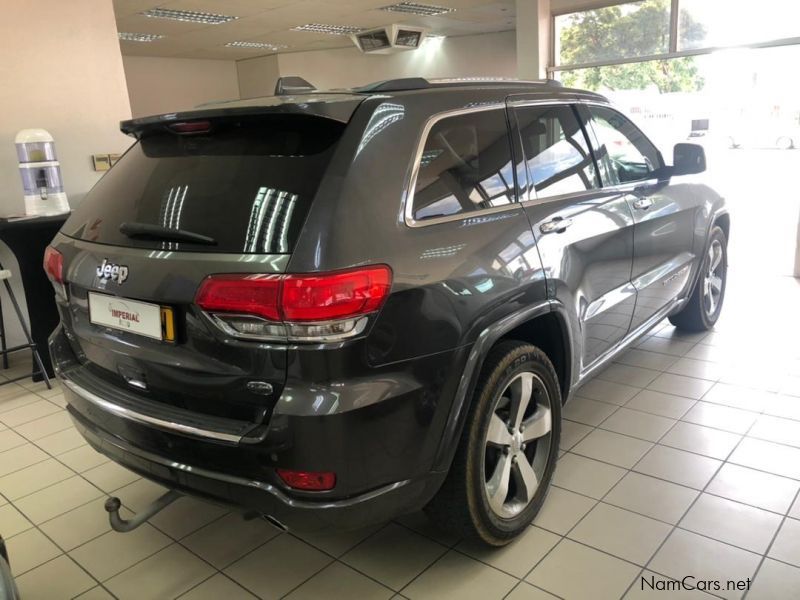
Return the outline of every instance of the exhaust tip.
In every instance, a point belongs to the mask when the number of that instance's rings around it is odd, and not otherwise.
[[[284,524],[271,515],[261,514],[261,518],[279,529],[283,532],[288,532],[289,528]]]

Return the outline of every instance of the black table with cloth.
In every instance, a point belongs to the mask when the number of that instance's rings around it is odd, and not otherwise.
[[[17,270],[11,265],[3,265],[12,270],[13,277],[21,280],[24,292],[32,338],[37,347],[49,377],[53,377],[52,366],[48,350],[47,341],[49,336],[59,323],[59,317],[54,298],[54,290],[43,269],[43,260],[45,249],[63,225],[69,214],[18,219],[8,219],[0,218],[0,241],[4,242],[16,258],[18,265]],[[42,380],[41,375],[36,375],[33,380]]]

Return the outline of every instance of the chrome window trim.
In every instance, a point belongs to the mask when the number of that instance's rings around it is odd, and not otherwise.
[[[187,435],[238,444],[242,441],[243,436],[214,431],[165,420],[138,412],[118,405],[99,396],[68,379],[62,379],[62,383],[69,389],[88,402],[105,411],[127,420],[149,425]]]
[[[414,155],[411,175],[405,195],[403,207],[403,218],[406,225],[415,228],[468,219],[473,217],[502,212],[519,208],[519,203],[514,200],[507,205],[488,208],[428,219],[416,220],[413,216],[413,200],[422,157],[431,129],[439,122],[447,118],[455,117],[473,113],[484,112],[492,110],[505,110],[505,102],[499,102],[484,105],[450,110],[437,113],[428,118],[421,132]]]
[[[416,220],[413,216],[413,200],[423,152],[431,129],[440,121],[446,118],[491,110],[504,110],[508,107],[513,108],[548,105],[597,106],[610,109],[621,114],[658,150],[658,148],[643,131],[623,113],[614,107],[610,102],[577,96],[568,98],[529,98],[530,92],[520,92],[508,95],[504,102],[473,107],[449,110],[434,114],[426,121],[417,143],[411,175],[405,194],[403,206],[403,220],[407,226],[416,228],[463,220],[480,216],[503,212],[523,207],[581,196],[585,194],[602,192],[613,193],[630,193],[636,187],[657,181],[653,178],[609,186],[603,185],[598,188],[554,196],[537,197],[532,199],[518,199],[507,205],[428,219]],[[508,131],[513,136],[513,128]],[[595,150],[589,139],[590,147]]]

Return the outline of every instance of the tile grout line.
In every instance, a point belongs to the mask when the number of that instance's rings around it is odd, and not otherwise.
[[[706,484],[697,496],[693,500],[661,543],[644,566],[643,570],[651,570],[652,572],[659,573],[655,569],[649,568],[652,562],[667,542],[674,534],[677,529],[684,531],[689,531],[679,527],[681,523],[703,495],[708,487],[718,474],[724,465],[728,463],[727,459],[720,463],[712,476],[708,480]],[[732,455],[745,438],[745,433],[730,452],[728,458]],[[625,593],[627,594],[633,584],[632,581]],[[713,540],[719,543],[726,543],[719,540]],[[663,576],[672,578],[672,576],[661,574]],[[698,535],[702,535],[695,532],[690,532]],[[748,430],[753,427],[754,422]]]

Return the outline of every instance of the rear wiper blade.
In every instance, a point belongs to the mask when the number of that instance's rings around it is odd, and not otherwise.
[[[189,231],[178,229],[173,229],[158,225],[134,222],[120,224],[119,231],[130,238],[139,239],[147,239],[161,241],[169,241],[186,242],[209,245],[216,245],[217,241],[213,238],[205,235]]]

